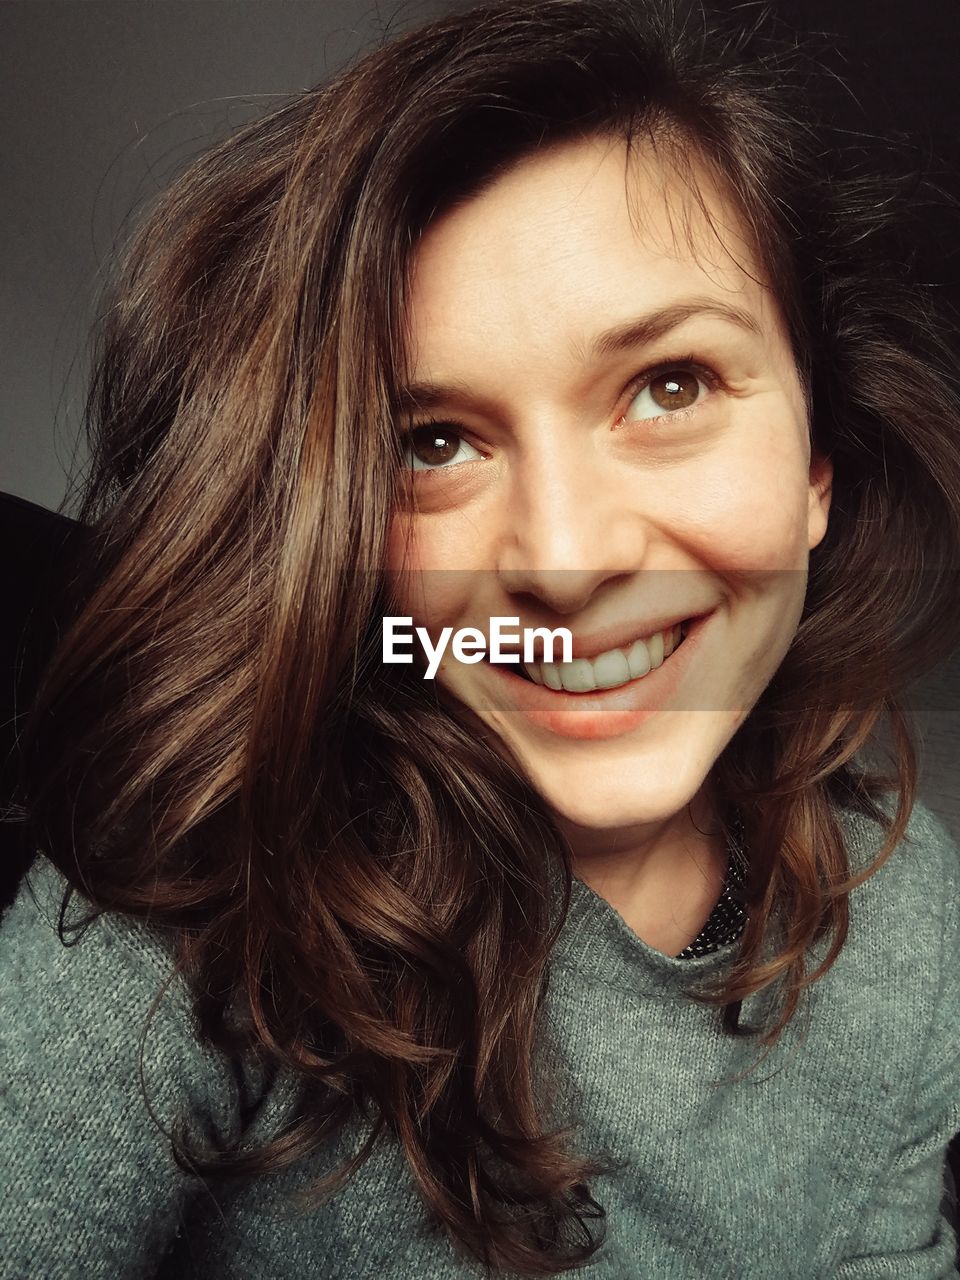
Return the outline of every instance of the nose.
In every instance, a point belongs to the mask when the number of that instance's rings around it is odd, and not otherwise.
[[[600,460],[585,455],[586,448],[568,439],[517,460],[507,498],[504,527],[497,560],[499,582],[510,594],[530,594],[560,615],[581,611],[603,584],[615,578],[632,575],[643,565],[647,538],[637,499],[628,497],[634,491],[605,472]]]

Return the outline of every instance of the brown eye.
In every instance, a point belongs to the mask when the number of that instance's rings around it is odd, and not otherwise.
[[[699,381],[693,373],[688,371],[670,371],[653,379],[649,385],[652,397],[659,406],[667,410],[671,410],[689,407],[697,401]]]
[[[412,428],[407,434],[407,462],[412,470],[425,470],[443,468],[456,459],[463,449],[471,450],[475,457],[481,456],[461,436],[455,429],[439,424],[426,424]],[[459,460],[464,461],[471,461],[470,455]]]
[[[695,405],[701,397],[701,393],[705,385],[703,381],[692,369],[674,368],[657,374],[638,389],[626,416],[631,420],[654,418],[670,412],[686,409]],[[643,404],[644,398],[648,398],[647,403]],[[640,411],[632,412],[638,406]]]

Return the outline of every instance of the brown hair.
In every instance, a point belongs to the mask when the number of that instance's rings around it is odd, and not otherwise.
[[[549,1128],[549,1096],[535,1094],[532,1066],[552,947],[570,899],[569,853],[532,784],[402,669],[378,663],[384,540],[400,490],[395,398],[405,369],[402,328],[411,254],[426,223],[541,144],[591,134],[655,138],[681,162],[695,153],[723,178],[777,287],[810,406],[813,443],[835,463],[828,535],[812,554],[804,613],[789,655],[715,766],[719,796],[742,816],[749,861],[746,931],[721,987],[689,994],[716,1006],[726,1031],[741,1035],[739,1002],[777,977],[785,983],[781,1017],[760,1042],[773,1044],[804,989],[832,964],[847,936],[848,894],[891,855],[911,815],[917,768],[904,690],[959,644],[960,608],[952,573],[960,521],[960,393],[929,293],[903,273],[897,226],[905,189],[850,168],[811,120],[798,58],[784,58],[765,33],[664,0],[511,0],[453,14],[408,33],[210,149],[159,198],[128,247],[102,312],[87,412],[93,461],[79,516],[90,528],[70,626],[54,655],[24,734],[23,797],[37,842],[95,908],[146,918],[171,930],[204,1040],[298,1073],[303,1090],[288,1129],[259,1150],[180,1155],[200,1173],[254,1174],[301,1159],[367,1101],[401,1144],[426,1203],[454,1240],[488,1265],[550,1275],[588,1259],[599,1246],[584,1220],[603,1215],[586,1184],[605,1166],[566,1148],[570,1133]],[[871,813],[886,830],[878,858],[851,874],[836,805]],[[883,777],[856,765],[886,715],[893,729],[893,772]],[[778,955],[761,961],[761,946],[775,912],[785,930]],[[826,961],[808,975],[804,953],[820,936],[832,939]],[[894,786],[899,798],[892,818],[877,801]],[[551,911],[550,885],[562,884],[560,913]]]

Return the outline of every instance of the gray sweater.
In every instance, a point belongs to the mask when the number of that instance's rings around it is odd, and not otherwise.
[[[935,816],[918,805],[908,835],[884,867],[852,894],[848,942],[828,974],[812,986],[770,1058],[740,1084],[725,1080],[754,1060],[756,1046],[721,1033],[716,1012],[681,998],[683,985],[728,963],[735,945],[692,960],[666,956],[637,938],[613,908],[580,881],[552,962],[543,1041],[569,1078],[565,1104],[579,1125],[578,1148],[618,1159],[621,1171],[592,1182],[591,1193],[606,1208],[606,1243],[585,1272],[612,1280],[901,1280],[957,1276],[944,1180],[945,1149],[960,1123],[960,851]],[[329,1147],[293,1169],[250,1181],[202,1184],[179,1170],[143,1102],[136,1059],[143,1020],[170,967],[161,934],[120,916],[104,916],[68,949],[54,933],[63,878],[39,855],[0,927],[3,1003],[0,1043],[2,1164],[6,1185],[0,1197],[1,1275],[22,1280],[152,1276],[233,1280],[450,1280],[484,1273],[430,1225],[399,1148],[384,1137],[353,1179],[319,1210],[300,1216],[283,1197],[355,1150],[365,1131],[355,1119]],[[168,990],[146,1042],[145,1085],[158,1120],[167,1127],[180,1103],[220,1138],[257,1140],[277,1131],[291,1102],[294,1082],[283,1073],[259,1093],[255,1077],[220,1054],[201,1049],[191,1030],[184,988]],[[876,825],[843,811],[853,864],[862,866],[879,845]],[[744,1001],[742,1019],[752,1024],[769,1006],[770,988]],[[823,942],[811,951],[812,963],[826,954]]]

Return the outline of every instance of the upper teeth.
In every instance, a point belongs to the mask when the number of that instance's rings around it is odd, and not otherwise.
[[[618,687],[647,674],[661,665],[665,658],[673,652],[680,640],[682,624],[677,623],[674,627],[645,639],[639,639],[630,646],[606,651],[590,659],[582,658],[568,662],[544,662],[524,663],[524,668],[532,680],[551,689],[577,693]]]

